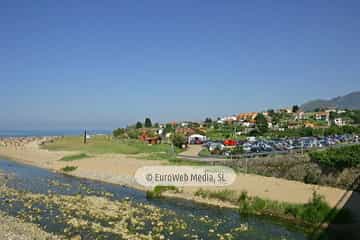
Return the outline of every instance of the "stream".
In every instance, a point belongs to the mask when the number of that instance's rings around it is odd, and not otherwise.
[[[32,166],[23,164],[8,160],[0,159],[0,172],[10,175],[5,186],[10,189],[9,193],[1,192],[0,199],[0,210],[10,215],[19,217],[27,221],[38,224],[45,231],[69,237],[78,234],[84,239],[127,239],[126,235],[118,234],[118,228],[133,236],[142,235],[152,235],[156,239],[277,239],[281,240],[290,239],[302,240],[307,238],[306,234],[294,228],[289,224],[282,223],[269,218],[254,216],[242,216],[235,210],[215,207],[184,200],[163,199],[147,200],[146,193],[123,186],[69,176]],[[127,217],[121,211],[128,212],[132,217]],[[95,201],[96,205],[92,208],[90,203]],[[122,225],[116,224],[123,219]],[[98,208],[98,212],[94,211]]]

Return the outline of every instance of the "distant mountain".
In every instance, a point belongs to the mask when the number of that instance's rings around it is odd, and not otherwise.
[[[346,109],[350,109],[354,110],[355,109],[359,110],[360,108],[360,91],[356,91],[358,92],[353,92],[344,96],[338,97],[328,100],[324,100],[320,99],[318,100],[314,100],[304,103],[300,108],[305,111],[312,111],[319,108],[331,108]]]

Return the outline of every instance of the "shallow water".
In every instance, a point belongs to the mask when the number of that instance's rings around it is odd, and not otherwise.
[[[235,210],[212,207],[187,201],[183,201],[167,199],[148,200],[143,192],[122,186],[68,176],[56,173],[43,169],[7,160],[0,159],[0,170],[11,175],[7,184],[8,187],[17,190],[48,195],[63,195],[104,196],[112,201],[122,200],[129,197],[135,205],[140,203],[150,205],[164,210],[163,220],[170,220],[175,216],[189,226],[186,231],[190,236],[196,234],[201,239],[218,239],[217,233],[223,234],[231,232],[242,224],[246,224],[250,227],[248,231],[233,234],[234,239],[306,239],[305,234],[286,225],[267,218],[257,217],[241,216]],[[38,224],[47,231],[58,233],[62,233],[67,224],[54,216],[60,215],[55,209],[43,204],[39,203],[37,207],[43,210],[39,213],[42,218],[32,221]],[[0,196],[0,209],[12,215],[22,214],[26,216],[26,209],[23,202],[19,201],[10,205],[6,200],[4,196]],[[122,239],[114,235],[103,233],[96,233],[85,230],[79,233],[86,239]],[[165,232],[164,235],[170,239],[184,239],[183,232],[176,233],[172,236]],[[209,234],[209,229],[216,229],[215,234]],[[214,221],[200,221],[205,218]]]

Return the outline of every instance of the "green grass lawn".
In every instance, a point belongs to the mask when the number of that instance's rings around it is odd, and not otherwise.
[[[52,143],[48,143],[41,147],[50,150],[80,151],[84,153],[84,154],[88,153],[89,154],[94,153],[99,154],[110,153],[133,154],[148,153],[152,153],[167,152],[171,151],[171,146],[167,144],[150,145],[141,142],[137,140],[128,140],[110,139],[109,136],[96,136],[91,138],[87,140],[87,144],[83,144],[83,137],[79,136],[66,136],[66,137],[59,139]]]

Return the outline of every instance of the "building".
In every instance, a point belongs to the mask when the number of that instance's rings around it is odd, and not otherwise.
[[[304,123],[304,127],[309,128],[315,128],[316,127],[315,124],[307,121],[307,122]]]
[[[254,120],[250,120],[252,121],[244,121],[240,124],[244,127],[249,128],[255,127],[255,125],[256,125]]]
[[[237,117],[235,116],[227,116],[222,118],[221,117],[218,121],[217,119],[217,123],[222,124],[226,123],[230,123],[230,124],[236,121],[237,121]]]
[[[251,112],[249,113],[243,113],[239,114],[236,116],[236,120],[240,122],[249,121],[249,122],[254,121],[258,114],[257,112]]]
[[[298,111],[295,115],[295,120],[303,120],[307,117],[305,117],[305,112],[301,111],[299,113]]]
[[[282,108],[284,109],[280,109],[276,110],[276,112],[281,113],[290,113],[288,114],[292,113],[292,109],[290,108]]]
[[[201,144],[207,140],[207,137],[203,135],[197,134],[192,134],[194,135],[190,135],[188,138],[188,143],[191,144]]]
[[[180,134],[184,134],[182,135],[188,136],[196,133],[196,130],[192,128],[184,127],[180,127],[175,129],[175,133]]]
[[[327,122],[329,121],[330,113],[328,112],[317,112],[315,115],[315,119],[319,121],[327,121]]]
[[[335,118],[334,120],[334,124],[337,126],[342,127],[340,126],[344,126],[348,123],[342,118]]]
[[[139,136],[139,140],[143,142],[145,142],[149,144],[159,144],[161,143],[161,139],[160,136],[157,136],[151,137],[145,132],[143,133]]]

